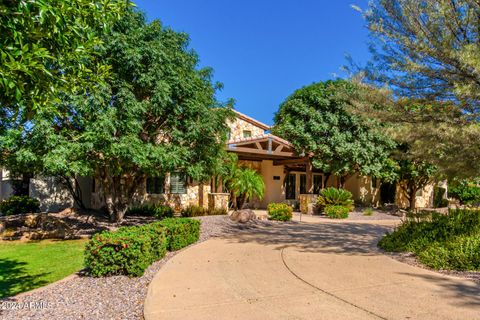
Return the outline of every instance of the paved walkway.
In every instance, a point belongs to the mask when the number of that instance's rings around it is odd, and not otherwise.
[[[145,320],[163,319],[361,319],[480,319],[480,286],[471,281],[445,276],[398,262],[378,252],[375,245],[378,238],[396,222],[353,222],[333,223],[323,222],[295,222],[269,227],[261,227],[243,230],[226,238],[212,239],[187,249],[168,261],[151,283],[145,305]]]

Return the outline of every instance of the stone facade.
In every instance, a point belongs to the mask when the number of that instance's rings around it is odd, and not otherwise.
[[[250,132],[252,137],[256,136],[260,136],[264,134],[267,126],[265,127],[260,127],[252,123],[238,117],[233,121],[231,121],[227,124],[230,128],[230,133],[229,140],[236,140],[244,138],[244,131],[248,131]]]
[[[208,208],[209,210],[220,209],[224,209],[228,210],[228,207],[230,194],[226,193],[209,193],[208,196]]]
[[[201,206],[207,208],[208,206],[208,195],[210,192],[210,185],[202,184],[195,182],[187,184],[186,191],[187,192],[179,194],[166,192],[161,194],[148,194],[146,188],[146,183],[141,186],[137,192],[134,201],[134,205],[151,204],[163,204],[171,206],[177,212],[189,206]],[[98,210],[104,206],[103,196],[98,191],[92,194],[92,198],[91,207]],[[165,185],[164,189],[167,191],[170,190],[170,175],[167,173],[165,180]]]

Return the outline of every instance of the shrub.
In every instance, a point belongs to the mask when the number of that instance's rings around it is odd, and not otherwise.
[[[182,217],[195,217],[199,216],[216,215],[225,215],[227,214],[227,210],[222,208],[219,208],[209,209],[199,206],[194,205],[190,205],[182,210],[181,213]]]
[[[338,205],[326,205],[324,209],[325,214],[330,218],[337,219],[343,219],[348,218],[349,213],[350,209],[349,207]]]
[[[5,200],[0,203],[0,211],[4,215],[12,215],[29,213],[38,212],[39,210],[40,204],[39,200],[32,198],[28,196],[13,196]]]
[[[271,220],[284,221],[288,221],[292,219],[292,214],[293,210],[291,206],[285,203],[270,203],[267,208],[268,213],[270,221]]]
[[[437,269],[469,270],[480,270],[480,235],[475,235],[471,236],[462,236],[451,239],[447,242],[435,243],[419,253],[419,260],[428,266]]]
[[[90,275],[97,277],[112,275],[119,275],[140,276],[151,263],[162,258],[165,254],[166,250],[177,250],[197,241],[199,237],[200,227],[200,222],[196,220],[180,218],[167,218],[167,219],[142,226],[128,227],[123,227],[114,232],[106,231],[95,235],[86,246],[85,253],[85,265]]]
[[[477,185],[476,182],[467,181],[466,179],[461,181],[454,181],[449,187],[449,196],[458,199],[462,204],[469,205],[476,205],[480,204],[480,186]]]
[[[434,212],[430,218],[420,220],[416,219],[409,219],[396,228],[394,232],[388,234],[381,239],[378,246],[387,251],[391,251],[402,252],[406,251],[415,253],[423,263],[433,268],[465,270],[476,270],[480,269],[480,210],[471,210],[459,209],[457,210],[450,210],[447,215],[442,215]]]
[[[112,275],[118,275],[141,276],[146,268],[154,261],[164,256],[167,247],[166,234],[164,228],[151,228],[147,226],[141,227],[124,227],[115,232],[106,231],[95,235],[86,246],[85,253],[85,265],[90,275],[97,277]]]
[[[126,213],[126,215],[137,216],[151,216],[155,217],[159,219],[173,217],[174,213],[174,211],[170,206],[166,205],[158,204],[154,204],[156,205],[145,205],[129,208]]]
[[[374,212],[375,211],[371,208],[367,208],[363,211],[363,215],[366,216],[372,216]]]
[[[350,212],[354,207],[354,203],[352,193],[344,189],[339,189],[332,187],[330,187],[323,190],[317,200],[317,205],[320,210],[324,210],[325,207],[330,205],[346,207]]]
[[[167,231],[168,250],[173,251],[178,250],[191,244],[198,241],[200,233],[200,221],[198,220],[183,218],[170,218],[158,222],[159,225],[165,227]]]

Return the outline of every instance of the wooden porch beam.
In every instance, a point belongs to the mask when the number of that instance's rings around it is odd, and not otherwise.
[[[306,164],[307,159],[305,158],[298,158],[294,159],[290,159],[274,160],[273,165],[277,166],[280,165],[298,164]]]
[[[230,148],[229,151],[232,151],[242,153],[251,153],[255,154],[272,155],[277,156],[294,157],[296,153],[292,152],[276,152],[268,153],[268,151],[264,150],[260,150],[251,148],[241,147],[236,147],[234,148]]]

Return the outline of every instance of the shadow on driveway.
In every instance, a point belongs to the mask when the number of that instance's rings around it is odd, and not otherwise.
[[[378,240],[388,231],[392,231],[392,227],[388,226],[365,223],[308,223],[296,222],[280,223],[258,222],[253,225],[238,226],[237,231],[226,236],[229,241],[244,243],[252,242],[267,245],[273,245],[278,250],[288,247],[294,248],[302,252],[335,253],[339,253],[349,255],[377,255],[381,252],[377,249]]]

